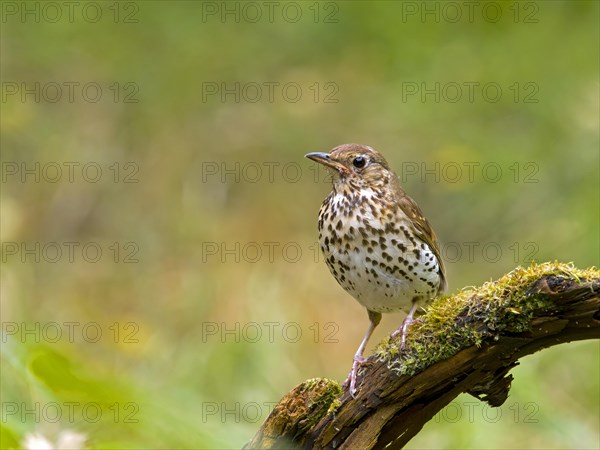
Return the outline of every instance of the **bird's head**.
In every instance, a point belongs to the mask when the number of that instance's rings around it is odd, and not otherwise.
[[[334,186],[350,186],[358,189],[367,188],[371,188],[376,189],[388,184],[395,175],[382,155],[371,147],[359,144],[344,144],[334,148],[330,153],[314,152],[306,154],[305,157],[322,164],[329,169],[333,177],[333,182]]]

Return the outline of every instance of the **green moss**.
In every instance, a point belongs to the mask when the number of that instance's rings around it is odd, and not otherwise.
[[[334,414],[341,405],[342,404],[340,399],[339,398],[335,398],[329,406],[327,413],[328,414]]]
[[[314,378],[306,381],[300,386],[300,393],[306,393],[308,400],[308,413],[306,419],[302,421],[301,430],[309,429],[321,419],[325,415],[335,411],[341,404],[339,398],[342,392],[342,388],[338,382],[325,378]]]
[[[484,340],[497,338],[501,332],[517,333],[528,331],[532,316],[553,308],[552,300],[533,289],[533,284],[542,276],[553,275],[557,282],[580,282],[600,278],[600,271],[594,268],[584,270],[576,269],[573,264],[554,263],[534,264],[526,268],[518,267],[498,280],[487,282],[480,287],[464,289],[453,295],[438,298],[428,306],[424,315],[411,326],[404,349],[400,352],[398,339],[381,343],[375,352],[378,360],[387,362],[389,368],[401,374],[412,375],[439,361],[450,357],[462,349],[474,345],[480,346]]]

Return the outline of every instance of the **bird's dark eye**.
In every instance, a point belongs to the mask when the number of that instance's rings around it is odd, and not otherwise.
[[[357,156],[359,157],[354,158],[353,163],[354,167],[358,168],[362,168],[364,167],[366,163],[366,159],[362,156]]]

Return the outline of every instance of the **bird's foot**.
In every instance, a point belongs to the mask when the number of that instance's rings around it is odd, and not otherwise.
[[[349,386],[349,392],[354,399],[358,391],[356,388],[356,381],[358,370],[361,364],[363,364],[367,359],[359,355],[355,355],[354,358],[352,368],[348,376],[344,382],[343,386]]]
[[[415,322],[421,319],[416,319],[412,317],[408,316],[403,322],[400,328],[393,332],[390,337],[390,340],[392,340],[401,333],[401,341],[400,350],[404,349],[406,341],[406,337],[408,333],[408,328]]]

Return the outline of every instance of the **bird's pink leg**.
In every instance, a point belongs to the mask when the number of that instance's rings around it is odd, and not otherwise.
[[[404,349],[408,328],[414,321],[414,315],[419,306],[417,302],[414,302],[409,313],[402,323],[401,327],[397,330],[391,335],[391,339],[395,338],[399,333],[402,333],[402,337],[400,349]]]
[[[359,366],[366,360],[362,355],[371,336],[375,328],[379,323],[381,319],[381,313],[373,312],[369,310],[368,312],[370,321],[369,327],[357,351],[354,356],[353,363],[351,371],[343,384],[347,385],[349,381],[350,394],[354,397],[357,391],[356,386],[356,379]]]

